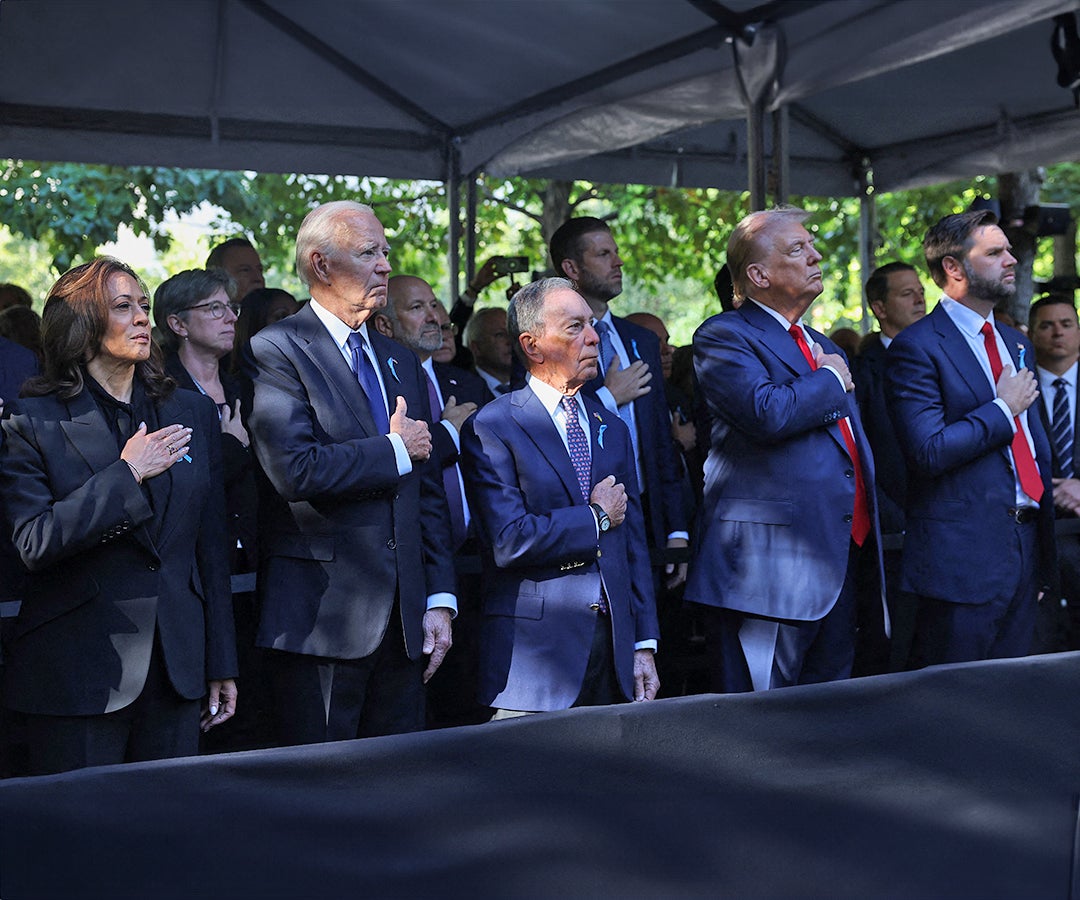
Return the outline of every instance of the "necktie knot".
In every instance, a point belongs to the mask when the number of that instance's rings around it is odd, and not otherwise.
[[[1066,389],[1068,384],[1064,378],[1058,377],[1052,382],[1052,386],[1056,389],[1060,391]]]
[[[357,351],[366,352],[366,342],[363,335],[359,331],[350,333],[347,341],[348,346],[353,353]]]

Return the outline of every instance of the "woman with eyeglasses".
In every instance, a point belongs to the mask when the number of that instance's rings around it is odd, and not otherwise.
[[[49,292],[43,312],[43,374],[27,382],[4,428],[0,454],[0,504],[16,550],[30,572],[18,615],[6,629],[3,675],[4,735],[10,772],[19,775],[49,774],[89,766],[190,755],[198,751],[198,734],[231,718],[236,706],[236,651],[227,560],[218,427],[213,404],[176,386],[163,370],[160,351],[152,341],[149,300],[135,272],[115,259],[99,258],[65,272]]]
[[[217,407],[220,424],[227,527],[227,541],[232,575],[255,572],[257,565],[257,489],[249,438],[241,416],[243,382],[227,370],[234,345],[239,306],[232,297],[236,285],[223,268],[185,270],[163,282],[154,293],[154,318],[165,353],[165,369],[181,387],[207,395]],[[260,682],[261,660],[253,645],[256,623],[255,597],[252,592],[237,592],[233,597],[240,669],[246,686],[244,708],[230,727],[205,735],[201,742],[204,753],[266,746],[271,741],[262,711],[264,699]]]

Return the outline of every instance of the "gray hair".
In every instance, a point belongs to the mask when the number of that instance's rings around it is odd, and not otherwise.
[[[538,336],[544,333],[544,308],[548,296],[556,291],[568,290],[576,293],[576,289],[570,280],[560,277],[550,277],[530,283],[521,288],[510,301],[507,311],[508,332],[512,344],[527,369],[528,361],[521,348],[519,339],[521,334],[528,333]]]
[[[374,211],[370,206],[354,201],[342,200],[325,203],[310,211],[304,219],[298,231],[296,241],[296,270],[301,281],[309,290],[314,279],[310,261],[311,253],[316,252],[333,257],[338,249],[335,243],[341,214],[347,211],[367,212],[374,216]]]
[[[186,322],[189,315],[188,308],[205,300],[220,289],[225,290],[230,300],[234,299],[235,283],[222,268],[184,270],[163,282],[154,293],[153,304],[154,321],[159,333],[159,339],[165,350],[175,350],[179,344],[177,337],[169,326],[167,321],[170,315],[176,315]]]
[[[478,335],[485,321],[494,313],[501,313],[506,314],[506,309],[496,306],[492,307],[485,307],[474,312],[469,319],[467,323],[462,337],[464,345],[468,347]]]

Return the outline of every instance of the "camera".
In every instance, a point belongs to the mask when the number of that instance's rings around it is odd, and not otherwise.
[[[493,260],[493,268],[494,274],[498,277],[513,273],[525,272],[529,271],[529,261],[527,257],[523,256],[516,256],[512,257],[502,256],[496,256]]]

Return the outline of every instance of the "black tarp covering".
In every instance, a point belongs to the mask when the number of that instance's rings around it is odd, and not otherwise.
[[[31,897],[593,897],[1064,898],[1073,896],[1080,765],[1080,653],[960,666],[754,695],[697,697],[553,714],[417,735],[119,767],[0,783],[0,896],[7,900]]]

